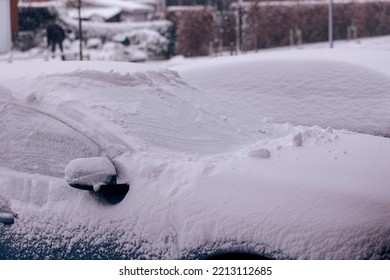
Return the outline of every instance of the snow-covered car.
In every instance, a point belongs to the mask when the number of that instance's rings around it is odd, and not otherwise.
[[[0,259],[199,259],[236,252],[254,254],[261,257],[276,259],[390,259],[390,139],[385,137],[390,133],[390,77],[388,52],[318,50],[311,51],[270,52],[243,56],[173,61],[167,63],[168,68],[125,63],[65,62],[22,62],[0,65],[0,215],[14,219],[13,224],[0,224]],[[118,183],[130,183],[130,189],[119,203],[110,203],[98,196],[100,181],[105,181],[113,171],[109,166],[103,177],[92,182],[98,188],[87,191],[69,187],[80,176],[86,176],[96,168],[84,169],[79,158],[90,161],[109,159],[115,168]]]

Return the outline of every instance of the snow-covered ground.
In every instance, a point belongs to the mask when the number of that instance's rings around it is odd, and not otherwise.
[[[138,64],[106,62],[20,62],[0,64],[0,196],[0,208],[8,218],[14,212],[19,215],[12,226],[0,225],[0,258],[125,258],[156,259],[197,258],[218,252],[239,250],[276,258],[321,259],[365,259],[390,258],[390,171],[390,139],[368,134],[389,135],[390,73],[388,69],[390,53],[382,51],[335,50],[300,50],[269,52],[232,57],[208,58],[192,60],[176,59],[163,64]],[[71,159],[104,156],[113,161],[121,182],[130,182],[130,190],[124,200],[114,205],[106,204],[92,193],[70,188],[64,178],[64,170]]]

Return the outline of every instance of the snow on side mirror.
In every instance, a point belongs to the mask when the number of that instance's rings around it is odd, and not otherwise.
[[[129,189],[129,184],[117,184],[117,175],[115,167],[107,157],[92,157],[90,158],[80,158],[70,161],[65,170],[65,179],[70,186],[78,189],[91,191],[107,195],[126,195]]]

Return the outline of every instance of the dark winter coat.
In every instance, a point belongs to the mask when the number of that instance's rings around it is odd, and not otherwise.
[[[52,44],[53,43],[61,43],[64,41],[65,37],[65,33],[63,28],[56,24],[52,24],[47,27],[47,39],[48,45]]]

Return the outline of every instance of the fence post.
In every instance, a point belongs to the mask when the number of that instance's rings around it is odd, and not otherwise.
[[[333,48],[333,16],[333,0],[329,0],[329,17],[328,21],[329,29],[329,40],[330,48]]]
[[[353,24],[351,28],[352,34],[353,39],[357,40],[358,36],[358,31],[356,26],[354,25]]]
[[[348,42],[350,40],[357,40],[358,36],[358,34],[357,27],[354,25],[349,25],[347,28],[347,38]]]
[[[301,47],[302,43],[302,31],[303,30],[299,29],[294,30],[296,31],[297,45],[299,47]]]
[[[294,31],[295,30],[291,29],[289,31],[289,37],[290,47],[293,47],[294,45]]]

